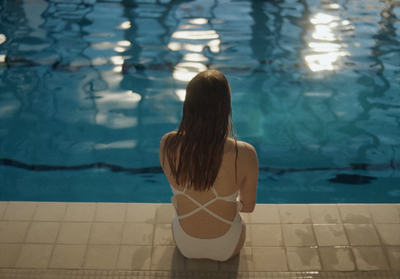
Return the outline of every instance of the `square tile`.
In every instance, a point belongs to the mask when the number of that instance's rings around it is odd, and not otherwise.
[[[125,270],[150,270],[151,257],[152,247],[150,246],[121,246],[120,249],[116,269]]]
[[[2,220],[3,216],[4,213],[8,204],[8,202],[0,202],[0,220]]]
[[[354,247],[352,248],[358,270],[362,271],[375,270],[389,270],[390,268],[383,250],[382,247]]]
[[[283,247],[252,247],[253,255],[254,271],[288,271],[288,267],[285,250]]]
[[[158,204],[140,203],[129,203],[127,206],[127,210],[126,215],[125,222],[137,222],[150,223],[154,223],[155,221]]]
[[[24,240],[30,224],[29,222],[6,221],[5,221],[1,222],[0,223],[0,243],[22,243]]]
[[[39,204],[38,202],[36,209],[33,219],[35,221],[62,221],[64,217],[67,205],[67,203],[62,203],[44,202],[40,202]]]
[[[312,223],[317,224],[335,224],[342,223],[341,217],[337,206],[336,205],[324,204],[310,204],[309,207],[309,212],[311,217]]]
[[[222,262],[219,263],[219,271],[224,272],[249,272],[254,271],[253,251],[251,247],[243,247],[238,255],[226,261]]]
[[[61,224],[62,223],[56,222],[32,222],[25,240],[26,243],[37,243],[48,244],[55,243]]]
[[[49,268],[62,269],[81,269],[84,259],[86,249],[86,245],[55,245],[50,261]]]
[[[207,259],[191,259],[185,258],[185,260],[184,267],[186,271],[198,271],[215,272],[219,270],[219,265],[218,261],[211,260]]]
[[[91,222],[93,221],[97,205],[96,203],[68,203],[67,206],[64,221],[81,222]]]
[[[119,245],[121,240],[123,227],[123,223],[93,223],[88,243],[91,244],[110,244]]]
[[[381,245],[381,244],[374,227],[372,224],[345,224],[344,226],[347,234],[350,245],[355,246],[370,246]]]
[[[313,226],[315,235],[319,246],[343,246],[348,245],[348,243],[346,235],[342,224],[318,224],[320,225],[315,225]]]
[[[247,232],[250,236],[250,245],[256,247],[254,246],[272,247],[283,246],[283,241],[282,230],[281,225],[275,224],[249,224],[246,226]]]
[[[12,268],[14,267],[20,252],[21,248],[21,244],[0,244],[0,268]]]
[[[339,204],[338,206],[342,219],[343,223],[372,223],[372,219],[369,212],[367,205],[361,204]]]
[[[322,265],[324,271],[352,271],[356,270],[356,266],[351,252],[350,248],[346,248],[324,247],[318,247],[320,258]]]
[[[37,204],[36,202],[9,202],[7,207],[3,216],[3,220],[28,221],[31,220],[35,211]]]
[[[380,238],[383,245],[400,246],[400,224],[375,224],[376,229],[378,232]]]
[[[94,222],[117,222],[119,223],[124,222],[126,214],[127,204],[125,203],[98,203],[97,206]]]
[[[315,246],[316,244],[315,236],[314,235],[313,228],[311,224],[283,224],[282,226],[283,238],[285,247],[286,246]]]
[[[22,248],[19,257],[15,266],[17,268],[47,268],[49,263],[50,257],[53,249],[53,245],[45,244],[26,244],[22,246]]]
[[[392,270],[396,270],[399,271],[400,269],[400,246],[388,246],[383,248],[385,252],[391,268]]]
[[[285,204],[278,205],[281,223],[284,224],[306,224],[311,223],[311,219],[307,205]]]
[[[173,218],[175,214],[175,210],[172,204],[160,204],[157,209],[156,216],[156,223],[171,223]]]
[[[280,218],[279,214],[278,205],[274,204],[256,204],[256,206],[253,212],[249,214],[249,219],[250,223],[255,223],[266,224],[264,223],[273,224],[280,224]]]
[[[83,266],[83,269],[115,269],[119,250],[119,246],[113,245],[88,245]]]
[[[154,225],[153,224],[145,223],[125,223],[124,225],[121,244],[126,245],[147,246],[151,246],[152,245],[153,239]]]
[[[175,244],[173,237],[171,226],[170,224],[156,224],[155,227],[155,232],[153,246],[174,246]]]
[[[92,223],[74,222],[64,222],[61,226],[57,239],[56,243],[59,244],[87,244],[88,242],[90,231],[91,231]]]
[[[400,212],[395,204],[371,204],[367,206],[372,217],[374,223],[387,223],[400,224]]]
[[[184,261],[185,259],[178,249],[174,246],[155,246],[152,251],[151,264],[150,270],[154,270],[165,271],[184,270]]]
[[[287,247],[286,249],[289,268],[290,271],[318,271],[322,269],[317,249],[308,247]]]

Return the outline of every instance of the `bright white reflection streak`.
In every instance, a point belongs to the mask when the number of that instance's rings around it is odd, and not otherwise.
[[[141,99],[141,95],[137,93],[133,92],[129,90],[122,93],[113,93],[107,94],[96,100],[99,112],[96,116],[96,123],[99,125],[104,125],[110,128],[115,129],[122,129],[137,126],[137,117],[130,117],[123,114],[114,113],[110,113],[111,110],[124,108],[127,109],[132,109],[136,107]]]
[[[122,65],[124,62],[124,60],[122,56],[114,56],[110,57],[110,59],[114,65]]]
[[[322,42],[313,42],[309,43],[309,47],[313,50],[312,51],[318,53],[305,56],[305,60],[312,71],[334,70],[335,68],[334,64],[340,56],[344,56],[347,54],[343,51],[341,51],[342,47],[340,44],[323,42],[324,41],[332,42],[337,40],[332,28],[338,26],[337,22],[332,22],[337,19],[329,14],[318,13],[310,20],[312,24],[315,24],[315,31],[312,35],[313,38]]]
[[[126,49],[122,47],[116,47],[113,49],[117,52],[124,52]]]
[[[220,51],[220,43],[219,36],[215,30],[187,30],[183,31],[181,30],[174,32],[171,36],[172,39],[176,39],[179,41],[173,41],[168,44],[168,48],[174,51],[178,51],[182,50],[191,52],[183,55],[183,62],[177,64],[174,69],[173,76],[174,79],[180,81],[187,82],[200,72],[207,70],[206,66],[199,62],[207,62],[208,58],[201,53],[207,45],[210,49],[210,51],[216,53]],[[208,20],[203,18],[196,18],[189,21],[192,24],[203,25],[208,23]],[[184,101],[186,93],[185,90],[176,90],[175,93],[181,101]],[[194,44],[186,43],[188,40],[199,41],[207,40],[207,42]]]
[[[0,34],[0,44],[3,44],[6,40],[6,36],[4,34]]]
[[[188,20],[190,21],[188,22],[192,24],[203,25],[208,23],[208,20],[204,18],[197,18],[195,19]]]
[[[208,58],[201,54],[197,53],[189,53],[184,55],[183,60],[197,62],[204,62],[209,60]]]
[[[173,77],[174,79],[186,82],[190,81],[192,78],[200,72],[207,70],[207,68],[204,64],[198,63],[189,62],[186,62],[182,63],[178,63],[175,67],[175,69],[173,73]]]
[[[119,27],[118,25],[117,29],[129,29],[131,27],[131,23],[130,21],[127,21],[123,22]]]
[[[216,32],[215,30],[206,30],[204,31],[179,31],[175,32],[172,34],[172,38],[180,39],[184,39],[203,40],[214,39],[219,38],[219,36]]]
[[[117,42],[117,45],[120,46],[130,46],[131,44],[131,42],[126,40],[121,41]]]
[[[186,90],[182,89],[178,89],[180,90],[175,90],[175,94],[178,96],[179,100],[183,102],[184,101],[185,101],[186,94]]]

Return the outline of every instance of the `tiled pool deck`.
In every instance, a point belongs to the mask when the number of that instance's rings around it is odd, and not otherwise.
[[[170,225],[174,212],[171,204],[107,203],[56,203],[34,202],[0,202],[0,278],[172,278],[356,278],[400,278],[400,204],[332,204],[290,205],[258,204],[254,213],[242,215],[247,223],[247,237],[245,245],[240,254],[227,262],[185,259],[174,246]]]

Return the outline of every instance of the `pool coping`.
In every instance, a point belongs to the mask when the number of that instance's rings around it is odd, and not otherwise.
[[[0,278],[41,278],[49,276],[55,278],[261,278],[399,278],[400,271],[400,204],[257,204],[255,212],[242,214],[248,228],[246,243],[240,254],[227,262],[185,259],[174,245],[170,225],[174,212],[172,204],[124,203],[69,203],[47,202],[0,202]]]

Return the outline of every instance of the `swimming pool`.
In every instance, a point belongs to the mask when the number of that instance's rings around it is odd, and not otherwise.
[[[208,68],[218,69],[226,75],[232,87],[233,117],[238,138],[252,144],[258,152],[260,168],[258,203],[346,203],[350,202],[393,203],[400,201],[400,59],[399,52],[400,30],[400,1],[167,1],[93,1],[31,0],[22,3],[7,1],[1,3],[0,46],[1,97],[0,102],[0,200],[135,202],[169,202],[171,193],[158,162],[158,145],[162,135],[178,127],[185,86],[196,73]]]

